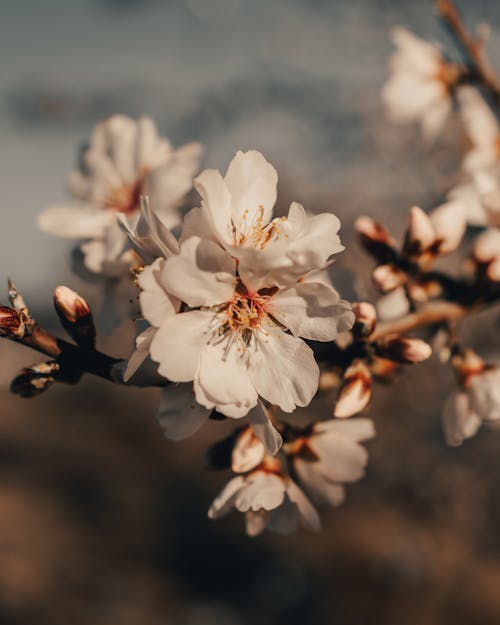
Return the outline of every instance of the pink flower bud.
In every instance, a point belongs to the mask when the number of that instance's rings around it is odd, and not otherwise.
[[[432,349],[430,345],[421,339],[404,337],[397,335],[390,335],[380,340],[377,344],[377,350],[382,357],[387,358],[396,362],[411,364],[422,362],[430,357],[432,353]]]
[[[362,244],[369,253],[380,262],[387,262],[393,260],[397,254],[395,250],[395,242],[386,230],[378,223],[370,217],[362,216],[355,221],[354,226],[360,236]]]
[[[376,327],[377,319],[376,309],[373,305],[367,302],[360,302],[352,304],[352,309],[355,315],[355,321],[352,332],[357,336],[365,338],[371,335]]]
[[[0,335],[16,338],[21,338],[25,335],[26,329],[25,324],[20,313],[14,308],[0,305]]]
[[[334,417],[345,418],[350,417],[362,411],[368,404],[371,398],[372,381],[370,371],[362,361],[358,361],[349,367],[346,371],[344,377],[344,381],[336,404],[334,410]]]
[[[372,277],[374,282],[379,289],[384,292],[391,291],[403,285],[407,280],[407,276],[405,272],[390,264],[384,264],[376,267],[373,272]]]
[[[414,206],[410,209],[409,220],[409,225],[405,239],[404,250],[407,256],[414,257],[418,257],[425,251],[432,246],[436,239],[434,228],[428,215],[420,207]]]
[[[90,347],[94,346],[95,340],[95,328],[90,308],[86,301],[77,293],[65,286],[59,286],[55,289],[54,296],[54,305],[57,313],[63,326],[70,336],[80,345]]]

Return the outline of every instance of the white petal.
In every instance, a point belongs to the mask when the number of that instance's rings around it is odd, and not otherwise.
[[[149,354],[149,349],[153,338],[156,332],[155,328],[150,327],[136,337],[136,350],[129,359],[126,369],[123,375],[123,381],[126,382],[134,375],[145,360]]]
[[[180,239],[181,244],[190,237],[195,236],[203,239],[207,239],[212,241],[217,242],[206,206],[201,207],[196,207],[192,209],[184,216],[182,232]]]
[[[182,384],[180,385],[169,385],[162,390],[160,397],[160,405],[156,417],[167,438],[178,441],[187,438],[196,432],[208,419],[209,411],[197,403],[194,397],[191,385]]]
[[[443,240],[438,251],[442,254],[452,253],[458,246],[465,232],[466,226],[466,210],[464,204],[459,201],[451,201],[441,205],[432,211],[429,216],[437,238]]]
[[[247,415],[248,421],[255,436],[261,441],[263,448],[269,455],[274,455],[278,452],[282,445],[283,441],[281,436],[274,426],[263,403],[259,401],[259,405],[252,409]]]
[[[229,417],[238,418],[245,416],[248,412],[257,402],[258,396],[248,374],[245,354],[239,351],[236,342],[228,348],[227,341],[221,341],[217,344],[207,345],[202,352],[196,377],[198,383],[211,404],[213,403],[219,412]],[[202,402],[202,398],[197,395],[198,401]]]
[[[405,315],[410,311],[410,305],[404,287],[400,287],[381,297],[376,304],[377,316],[381,321],[396,319]]]
[[[375,434],[374,424],[372,420],[363,418],[352,418],[347,420],[333,419],[318,422],[315,424],[314,431],[318,433],[323,432],[334,432],[341,436],[346,437],[356,442],[368,440],[372,438]]]
[[[284,501],[285,493],[285,484],[282,478],[274,474],[267,473],[257,470],[249,475],[246,479],[244,487],[236,494],[234,504],[237,509],[245,513],[249,509],[256,511],[262,509],[267,510],[271,510],[277,507]]]
[[[339,295],[334,289],[323,284],[306,282],[291,288],[280,291],[269,300],[268,307],[273,316],[296,336],[319,341],[331,341],[335,339],[338,333],[345,332],[351,328],[355,318],[350,305],[347,301],[341,300]]]
[[[457,391],[452,393],[446,402],[443,412],[442,419],[442,423],[445,439],[448,446],[458,446],[462,444],[464,440],[473,436],[477,433],[482,421],[480,417],[472,411],[469,404],[469,400],[466,393]]]
[[[88,206],[53,206],[46,209],[39,214],[37,218],[38,225],[41,230],[50,234],[64,238],[75,239],[83,239],[103,236],[106,229],[115,217],[113,212]]]
[[[168,259],[162,272],[160,281],[168,291],[192,307],[205,306],[211,306],[230,301],[233,296],[236,283],[235,270],[235,261],[219,246],[211,241],[201,239],[193,236],[183,242],[179,254]]]
[[[160,327],[153,340],[150,348],[151,358],[159,364],[158,373],[174,382],[186,382],[194,379],[198,366],[201,352],[207,343],[207,334],[213,317],[213,313],[201,311],[191,311],[178,314],[165,320]]]
[[[275,169],[264,157],[260,152],[253,150],[245,152],[239,151],[230,163],[224,179],[231,196],[231,213],[235,224],[239,224],[245,213],[248,223],[254,224],[256,219],[260,219],[262,224],[266,224],[271,220],[272,210],[276,200],[277,173]]]
[[[316,434],[310,438],[310,445],[313,449],[319,458],[318,463],[318,470],[331,481],[340,482],[351,482],[359,480],[364,474],[364,469],[367,463],[368,455],[366,449],[348,437],[333,431]]]
[[[252,352],[249,364],[250,377],[259,395],[271,403],[279,406],[284,412],[292,412],[296,405],[303,406],[308,405],[317,390],[319,381],[319,368],[315,361],[312,350],[301,340],[278,330],[270,329],[268,332],[261,331],[254,333],[256,343],[255,352]]]
[[[287,495],[291,502],[296,504],[300,514],[303,525],[308,529],[315,531],[319,531],[321,525],[319,517],[317,512],[309,500],[303,492],[290,478],[287,485]]]
[[[208,512],[208,517],[212,519],[220,518],[228,513],[234,505],[234,499],[241,488],[244,487],[245,479],[243,476],[237,476],[228,482],[219,495],[214,500]]]
[[[165,260],[161,258],[156,260],[153,264],[145,268],[138,277],[138,284],[142,290],[139,297],[143,317],[153,326],[159,328],[165,319],[174,315],[179,309],[180,301],[176,298],[167,294],[158,281],[159,276],[165,262]]]
[[[253,537],[259,535],[265,529],[269,522],[271,518],[271,513],[267,511],[263,510],[256,511],[248,510],[245,514],[246,532],[248,536]]]
[[[500,368],[496,367],[473,376],[470,386],[469,395],[471,409],[484,420],[494,421],[500,419]]]
[[[221,243],[226,244],[231,244],[233,239],[232,231],[231,212],[231,197],[225,182],[220,173],[216,170],[204,170],[194,181],[194,186],[202,198],[204,206],[205,206],[214,232]]]
[[[304,459],[299,456],[294,458],[293,462],[299,481],[314,501],[318,503],[324,503],[331,506],[338,506],[344,501],[345,495],[345,490],[342,485],[327,479],[322,473],[317,470],[317,462]]]

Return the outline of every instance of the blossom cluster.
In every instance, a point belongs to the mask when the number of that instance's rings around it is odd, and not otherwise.
[[[500,366],[488,363],[461,342],[455,324],[462,316],[500,301],[500,126],[484,87],[493,88],[482,68],[449,59],[438,45],[424,41],[401,26],[392,31],[396,49],[382,96],[390,120],[397,123],[419,122],[427,141],[437,141],[456,108],[469,142],[457,180],[428,211],[416,206],[410,207],[407,227],[400,245],[387,228],[366,215],[357,218],[354,225],[363,246],[376,262],[371,278],[380,295],[375,301],[346,302],[331,283],[330,266],[344,248],[340,238],[340,220],[332,213],[313,214],[294,201],[285,212],[277,210],[278,173],[258,150],[238,151],[223,174],[214,168],[200,171],[201,145],[194,143],[175,148],[159,134],[152,119],[116,115],[98,123],[69,181],[72,204],[47,207],[37,219],[45,233],[76,240],[85,269],[94,277],[133,288],[140,314],[130,311],[129,321],[137,325],[135,348],[125,362],[96,350],[96,328],[90,307],[81,295],[62,285],[54,293],[55,310],[72,343],[54,337],[38,325],[13,283],[9,284],[9,306],[0,306],[0,336],[26,344],[49,356],[51,360],[23,369],[11,384],[14,394],[33,398],[59,382],[76,383],[87,372],[121,384],[161,387],[157,419],[166,437],[179,442],[214,420],[224,420],[235,429],[207,450],[208,467],[231,470],[233,475],[208,509],[209,518],[220,518],[234,509],[244,513],[247,533],[255,536],[265,529],[288,533],[300,525],[316,531],[320,524],[316,505],[339,506],[345,498],[345,486],[362,478],[369,458],[364,444],[376,434],[373,420],[361,414],[369,408],[376,381],[393,382],[401,368],[427,360],[434,353],[454,370],[458,386],[444,404],[442,422],[446,444],[455,447],[475,434],[482,424],[500,420]],[[457,257],[458,271],[448,274],[439,269],[443,256]],[[414,336],[407,333],[425,327],[428,333]]]

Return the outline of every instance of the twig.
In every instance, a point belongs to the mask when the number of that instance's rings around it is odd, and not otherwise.
[[[465,27],[459,12],[453,0],[436,0],[435,4],[437,13],[457,44],[473,74],[482,84],[488,91],[490,95],[497,105],[500,103],[500,83],[485,53],[484,43],[470,34]]]

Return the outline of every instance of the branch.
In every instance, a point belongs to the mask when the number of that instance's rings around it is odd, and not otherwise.
[[[469,33],[465,27],[459,12],[453,0],[436,0],[435,5],[437,13],[459,48],[472,72],[488,91],[492,98],[496,104],[500,104],[500,82],[495,73],[486,56],[484,42],[476,38]]]

